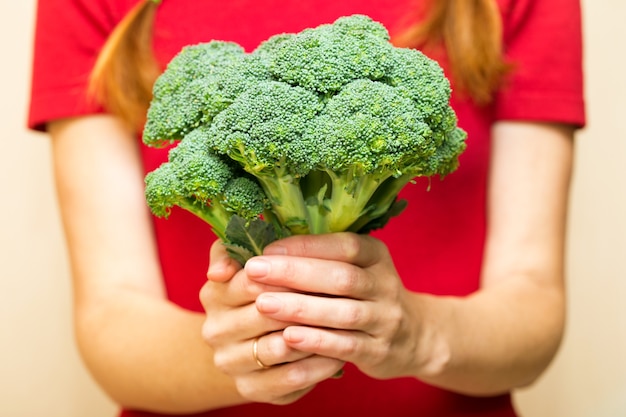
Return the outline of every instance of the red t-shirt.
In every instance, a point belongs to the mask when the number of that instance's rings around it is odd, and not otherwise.
[[[443,180],[421,181],[407,187],[401,195],[409,201],[407,210],[376,235],[387,243],[407,289],[429,293],[464,296],[478,290],[486,226],[486,191],[487,169],[490,152],[490,127],[496,120],[518,120],[562,122],[582,126],[585,122],[582,88],[580,11],[578,0],[499,0],[503,18],[506,55],[515,67],[515,72],[492,106],[480,108],[453,95],[452,104],[459,118],[459,125],[468,132],[467,150],[461,157],[461,168]],[[163,66],[185,45],[216,39],[236,41],[250,51],[263,40],[276,33],[297,31],[355,13],[367,14],[387,27],[392,35],[407,26],[406,12],[416,0],[302,0],[290,2],[275,0],[230,0],[226,1],[164,0],[157,13],[154,47]],[[39,3],[29,126],[42,131],[49,120],[100,112],[85,100],[87,78],[96,56],[110,31],[137,0],[46,0]],[[508,395],[489,398],[472,398],[432,387],[410,378],[380,381],[369,378],[349,366],[343,378],[322,383],[300,401],[288,406],[253,404],[210,412],[205,416],[317,416],[321,415],[460,416],[502,417],[515,415]],[[175,303],[190,310],[201,311],[197,293],[205,280],[208,249],[214,238],[206,224],[182,210],[175,210],[168,220],[155,219],[154,224],[168,296]],[[167,158],[166,151],[141,147],[146,172],[153,170]],[[154,414],[125,411],[124,416],[148,416]]]

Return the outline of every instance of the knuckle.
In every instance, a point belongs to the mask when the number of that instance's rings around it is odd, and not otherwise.
[[[211,298],[212,300],[212,295],[211,286],[210,282],[206,282],[202,287],[200,290],[199,294],[199,298],[201,303],[205,309],[206,311],[207,305],[211,304],[210,303]]]
[[[390,354],[392,350],[392,345],[391,340],[386,339],[380,343],[379,346],[378,352],[378,356],[381,360],[385,360]]]
[[[304,366],[296,363],[288,369],[285,375],[285,383],[290,387],[295,390],[303,389],[306,385],[307,377],[308,373]]]
[[[287,357],[288,353],[288,348],[281,337],[266,337],[267,340],[266,345],[264,348],[263,354],[268,357],[273,358],[273,361],[280,363]]]
[[[298,297],[297,299],[293,300],[293,303],[291,307],[291,315],[296,319],[301,319],[306,316],[306,307],[305,302]]]
[[[278,264],[279,268],[278,272],[282,277],[288,281],[293,277],[297,276],[296,266],[293,261],[289,260],[291,259],[286,258],[284,262],[281,262]]]
[[[353,233],[344,233],[340,234],[339,245],[341,251],[347,259],[351,260],[356,258],[362,249],[361,246],[362,243],[359,236]]]
[[[358,327],[363,323],[366,322],[366,314],[363,309],[359,305],[355,303],[351,303],[344,307],[344,310],[342,315],[344,323],[346,327],[352,329]]]
[[[300,255],[308,253],[310,249],[314,246],[315,240],[313,235],[301,235],[291,240],[290,241],[293,246],[293,254]]]
[[[358,350],[358,343],[356,339],[357,338],[347,338],[344,342],[342,346],[341,345],[342,354],[348,357],[354,357],[354,356]]]
[[[249,279],[239,279],[237,281],[239,288],[238,288],[240,293],[245,294],[252,299],[261,292],[259,290],[259,285],[253,281]]]
[[[311,344],[312,342],[313,349],[318,351],[324,349],[325,345],[325,340],[320,333],[316,333],[311,339]]]
[[[403,337],[402,334],[406,331],[405,327],[406,319],[403,308],[396,304],[392,304],[384,307],[384,313],[375,317],[374,329],[372,332],[376,337],[382,340],[394,340],[399,337]]]
[[[376,368],[381,367],[384,363],[387,356],[385,353],[385,349],[380,346],[376,346],[378,347],[372,349],[369,353],[368,358],[369,366]]]
[[[215,326],[210,321],[205,321],[202,327],[201,333],[204,341],[211,346],[213,346],[217,343],[218,339],[218,333]]]
[[[389,323],[391,327],[392,333],[395,334],[399,332],[402,327],[402,325],[404,318],[404,314],[400,308],[396,307],[397,308],[390,308],[385,318]]]
[[[235,381],[237,390],[243,397],[252,401],[258,401],[258,392],[255,385],[251,383],[248,379],[244,378],[239,378]]]
[[[336,289],[339,295],[347,295],[356,293],[360,283],[360,269],[353,267],[337,269],[336,273],[337,275],[334,281],[336,286]]]
[[[259,402],[279,405],[284,404],[288,404],[288,402],[284,402],[285,398],[283,394],[279,392],[275,392],[265,384],[260,384],[257,380],[250,378],[238,378],[236,381],[237,390],[241,396],[253,402]]]
[[[214,353],[213,360],[214,364],[218,370],[222,372],[227,374],[230,369],[230,360],[228,359],[228,355],[221,351],[215,351]]]
[[[219,322],[213,319],[207,319],[203,324],[201,331],[201,335],[204,341],[210,346],[214,348],[223,344],[228,340],[229,334],[226,327],[222,325],[218,325]]]
[[[388,256],[390,253],[388,247],[381,240],[374,237],[370,235],[363,235],[362,238],[364,239],[377,250],[375,251],[379,253],[383,256]]]

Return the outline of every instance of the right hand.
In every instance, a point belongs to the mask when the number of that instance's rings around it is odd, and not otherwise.
[[[207,317],[203,326],[203,338],[213,350],[215,365],[223,372],[233,378],[240,394],[249,401],[277,404],[287,404],[297,400],[312,390],[316,384],[335,375],[345,365],[342,361],[310,354],[290,348],[283,339],[283,331],[290,323],[275,320],[262,315],[257,311],[255,304],[256,298],[264,292],[287,292],[292,290],[287,288],[262,285],[249,279],[245,270],[230,258],[220,242],[216,242],[211,249],[211,260],[209,270],[207,274],[208,280],[200,292],[200,298],[205,310]],[[255,340],[257,344],[257,355],[255,359],[253,352]]]

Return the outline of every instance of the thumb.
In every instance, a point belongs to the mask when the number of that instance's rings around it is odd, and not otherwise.
[[[236,272],[242,268],[240,264],[230,257],[221,241],[217,240],[213,244],[210,250],[210,254],[209,267],[207,273],[207,279],[216,282],[226,282],[230,280]]]

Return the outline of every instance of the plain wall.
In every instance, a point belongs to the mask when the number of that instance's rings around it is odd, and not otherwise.
[[[46,137],[25,130],[34,8],[34,0],[3,0],[0,4],[0,49],[3,53],[0,82],[0,135],[3,153],[0,162],[0,292],[2,299],[0,306],[0,417],[105,417],[114,415],[116,409],[96,387],[82,366],[73,343],[70,306],[71,298],[67,260],[60,227],[51,176],[49,144]],[[538,383],[515,396],[523,417],[611,417],[626,416],[626,266],[626,86],[626,57],[624,46],[626,39],[626,2],[622,0],[584,0],[587,85],[589,126],[577,136],[576,170],[573,187],[568,246],[570,313],[566,337],[561,352],[546,374]]]

